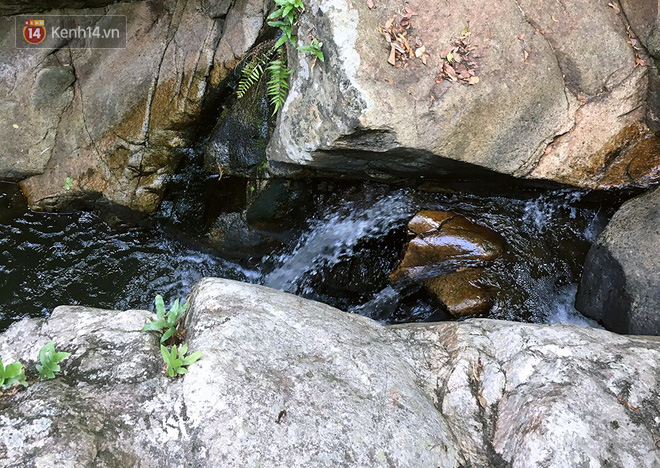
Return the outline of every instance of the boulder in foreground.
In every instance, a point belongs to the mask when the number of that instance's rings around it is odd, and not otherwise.
[[[199,466],[347,466],[448,467],[469,466],[560,467],[586,465],[653,467],[660,462],[656,444],[660,371],[660,341],[651,338],[623,337],[600,330],[558,325],[544,326],[486,320],[386,327],[368,319],[272,289],[220,279],[205,279],[196,286],[186,321],[190,351],[202,350],[203,356],[182,379],[171,381],[162,374],[156,336],[138,331],[150,314],[144,311],[113,312],[77,307],[59,307],[48,321],[24,320],[0,335],[0,354],[5,360],[34,358],[39,347],[53,337],[62,350],[73,352],[58,379],[34,384],[13,396],[0,396],[0,466]]]

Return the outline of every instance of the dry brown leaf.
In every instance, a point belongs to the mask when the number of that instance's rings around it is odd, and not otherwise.
[[[391,50],[389,55],[388,62],[389,63],[394,66],[396,65],[396,52],[395,45],[393,44],[391,44]]]
[[[478,401],[479,403],[482,408],[486,408],[487,406],[487,402],[483,395],[482,394],[481,390],[478,395]]]
[[[418,47],[415,51],[415,57],[420,58],[423,56],[426,50],[425,46],[420,46],[422,47]]]
[[[616,14],[619,14],[621,10],[618,4],[614,2],[611,2],[607,4],[614,10]]]
[[[458,81],[458,77],[453,67],[447,62],[445,62],[443,68],[444,73],[451,79],[454,81]]]
[[[430,55],[428,53],[424,53],[421,57],[421,60],[424,65],[428,65],[427,63]]]
[[[635,59],[635,68],[639,66],[644,67],[646,66],[645,62],[641,58],[637,57]]]
[[[467,82],[471,85],[476,85],[480,81],[479,77],[475,76],[473,76],[469,78]]]
[[[524,60],[525,64],[526,63],[528,62],[529,54],[526,50],[523,50]]]
[[[369,9],[373,9],[375,5],[374,4],[373,0],[367,0],[367,5]]]
[[[552,16],[551,14],[551,19],[555,22],[559,22],[559,20],[557,20],[554,14]]]
[[[391,16],[393,17],[389,18],[385,25],[385,30],[389,30],[394,22],[395,18],[395,16]]]
[[[408,19],[409,19],[413,16],[417,16],[419,14],[413,10],[409,7],[405,7],[404,10],[405,14],[403,16]]]

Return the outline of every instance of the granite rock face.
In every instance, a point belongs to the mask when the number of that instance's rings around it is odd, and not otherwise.
[[[73,355],[63,363],[64,374],[54,380],[35,383],[13,395],[0,395],[0,466],[289,466],[510,466],[514,467],[600,465],[653,467],[660,461],[655,445],[659,429],[660,341],[654,338],[624,337],[600,330],[558,325],[532,325],[484,320],[385,327],[364,317],[344,313],[328,306],[260,286],[207,277],[194,288],[185,322],[190,350],[204,353],[184,377],[173,381],[163,376],[156,335],[138,332],[150,314],[145,311],[114,312],[77,307],[58,307],[48,321],[24,320],[0,335],[0,354],[5,362],[20,359],[30,366],[40,346],[51,339]]]
[[[289,49],[289,61],[294,69],[290,92],[268,149],[273,168],[283,173],[304,169],[345,173],[381,180],[454,177],[493,178],[494,172],[524,179],[542,179],[588,188],[647,186],[658,179],[658,157],[640,157],[634,150],[640,140],[655,138],[645,123],[649,68],[637,64],[636,57],[647,59],[643,50],[635,51],[629,41],[625,16],[604,2],[579,1],[550,3],[537,0],[501,0],[486,3],[476,0],[450,0],[439,9],[437,1],[421,0],[410,4],[405,12],[395,0],[382,0],[371,10],[363,0],[312,0],[300,20],[299,37],[315,36],[322,40],[326,63],[314,63],[312,56]],[[478,84],[438,80],[443,52],[464,32],[468,32]],[[427,60],[412,56],[399,68],[388,63],[391,47],[378,30],[392,23],[402,23],[410,50]]]
[[[588,253],[576,300],[576,308],[586,316],[599,321],[608,329],[618,333],[648,335],[660,335],[660,279],[658,275],[660,268],[660,188],[628,201],[617,211]]]
[[[71,6],[105,7],[46,11],[46,14],[91,15],[124,15],[127,19],[127,47],[123,49],[71,49],[64,39],[57,49],[28,50],[15,47],[14,17],[0,17],[0,108],[6,124],[0,128],[0,178],[20,181],[32,209],[52,210],[81,205],[85,207],[108,203],[149,214],[158,207],[169,179],[183,154],[196,139],[199,126],[207,119],[207,109],[227,74],[219,71],[232,66],[252,45],[263,25],[266,8],[264,0],[241,0],[232,3],[201,0],[182,2],[165,0],[160,2],[141,1],[120,3],[96,1],[75,3]],[[66,179],[71,179],[72,186],[65,190]],[[64,2],[52,2],[53,7]]]

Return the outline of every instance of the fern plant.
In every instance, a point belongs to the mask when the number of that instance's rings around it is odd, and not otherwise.
[[[273,115],[277,113],[284,103],[289,89],[288,78],[292,71],[287,68],[282,60],[272,60],[267,69],[270,75],[270,79],[267,84],[267,93],[270,98],[270,102],[274,107]]]
[[[249,90],[258,82],[267,71],[270,79],[267,84],[267,95],[274,108],[273,115],[275,115],[284,104],[289,88],[288,78],[293,72],[286,67],[286,55],[281,47],[289,41],[295,48],[297,40],[293,32],[294,27],[297,20],[297,14],[304,11],[304,5],[302,0],[274,0],[278,7],[275,11],[268,16],[268,25],[279,29],[281,34],[271,49],[246,63],[241,72],[241,76],[236,91],[238,98],[244,97]],[[313,53],[321,62],[325,60],[321,49],[323,44],[317,38],[312,38],[311,45],[297,47],[300,51]]]

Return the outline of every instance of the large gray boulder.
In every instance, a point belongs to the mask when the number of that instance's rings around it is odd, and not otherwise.
[[[339,172],[378,179],[395,180],[402,177],[483,176],[492,171],[527,179],[545,179],[590,188],[648,185],[659,178],[657,151],[643,158],[634,149],[638,141],[653,137],[644,123],[648,75],[647,67],[636,66],[634,49],[629,45],[624,16],[605,2],[582,0],[570,2],[465,0],[445,2],[422,0],[408,4],[409,11],[393,0],[377,1],[371,10],[365,0],[311,0],[300,20],[299,37],[304,44],[310,34],[322,40],[326,62],[313,64],[313,56],[289,48],[289,62],[294,67],[290,91],[268,150],[274,170],[284,173],[305,169]],[[477,84],[437,82],[442,52],[466,30],[475,49],[472,54],[479,80]],[[411,47],[429,53],[426,66],[420,58],[410,58],[407,65],[397,68],[388,63],[390,47],[377,28],[401,20],[403,14],[410,16],[407,40]]]
[[[576,308],[585,315],[599,321],[608,329],[618,333],[648,335],[660,335],[660,248],[660,188],[626,202],[620,209],[619,209],[591,248],[587,256],[576,300]]]
[[[0,178],[20,181],[31,207],[39,209],[58,209],[82,201],[88,205],[106,201],[146,213],[156,209],[184,151],[191,146],[203,121],[208,118],[204,112],[226,77],[221,71],[233,65],[253,44],[263,24],[266,7],[266,0],[239,0],[235,2],[196,0],[181,2],[167,0],[160,2],[115,3],[102,9],[58,10],[49,13],[73,15],[124,15],[127,19],[128,36],[126,49],[69,49],[64,40],[59,48],[34,50],[15,48],[14,17],[0,17],[0,109],[4,124],[0,128]],[[66,178],[72,179],[72,187],[65,189]],[[87,2],[94,6],[103,2]]]
[[[77,307],[58,307],[48,321],[24,320],[0,335],[0,354],[4,361],[33,359],[41,345],[53,338],[59,347],[74,354],[63,365],[64,375],[52,381],[33,383],[28,389],[0,397],[0,466],[197,466],[271,466],[294,467],[323,466],[369,466],[424,467],[493,466],[538,467],[597,466],[653,467],[660,463],[656,448],[659,418],[660,340],[620,336],[599,330],[560,325],[543,326],[485,320],[386,327],[368,319],[271,289],[220,279],[205,279],[195,287],[186,321],[190,349],[204,354],[185,377],[172,381],[162,374],[156,336],[138,331],[150,314],[144,311],[113,312]]]

